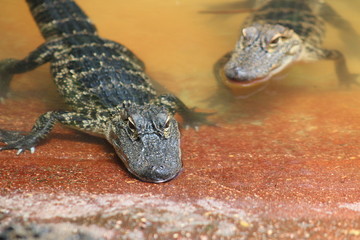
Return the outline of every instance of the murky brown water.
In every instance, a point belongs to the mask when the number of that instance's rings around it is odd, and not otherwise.
[[[189,104],[207,108],[207,103],[201,101],[211,96],[217,89],[217,85],[212,73],[212,66],[215,61],[226,52],[232,49],[238,36],[238,29],[246,14],[221,15],[199,14],[199,11],[223,2],[219,0],[180,0],[158,1],[141,0],[133,1],[106,0],[106,2],[97,0],[79,0],[77,1],[95,23],[101,35],[107,38],[121,42],[134,51],[146,63],[148,72],[155,79],[177,94]],[[0,42],[0,58],[11,57],[23,57],[30,51],[43,42],[38,30],[29,13],[25,1],[2,0],[2,14],[0,18],[1,37]],[[336,87],[337,83],[332,64],[329,60],[316,63],[292,66],[280,82],[280,86],[298,87],[296,86]],[[359,4],[355,1],[350,0],[346,1],[330,1],[330,4],[351,22],[360,33],[360,22],[354,4]],[[351,52],[351,48],[346,48],[345,44],[339,39],[337,31],[329,27],[325,46],[342,50],[346,53]],[[28,74],[19,77],[24,84],[28,81],[46,83],[48,76],[39,72],[48,72],[48,66],[39,69],[38,73]],[[353,72],[360,71],[358,59],[351,55],[348,59],[350,68]],[[20,84],[13,82],[16,87]],[[41,86],[46,90],[46,86]]]

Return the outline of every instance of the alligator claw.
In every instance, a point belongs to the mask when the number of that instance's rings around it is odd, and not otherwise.
[[[1,130],[0,128],[0,142],[2,142],[6,144],[5,146],[1,147],[0,146],[0,151],[7,150],[16,149],[18,150],[16,154],[17,155],[19,155],[23,153],[27,150],[29,150],[31,154],[35,152],[36,138],[30,134],[26,135],[21,134],[24,132],[13,131]]]
[[[27,150],[25,149],[19,149],[16,154],[17,155],[19,155],[25,152]],[[33,154],[35,151],[35,147],[32,147],[29,149],[31,154]],[[0,151],[2,150],[1,148]]]
[[[19,155],[24,152],[24,149],[19,149],[16,154],[17,155]]]

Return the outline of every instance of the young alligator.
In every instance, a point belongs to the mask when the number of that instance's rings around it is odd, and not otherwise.
[[[356,35],[355,31],[348,22],[343,19],[327,4],[322,0],[257,0],[254,12],[246,19],[242,29],[242,34],[233,51],[226,54],[215,64],[214,69],[218,82],[228,81],[233,84],[245,86],[253,86],[265,82],[291,64],[300,61],[311,61],[323,59],[335,60],[335,67],[338,78],[342,84],[349,85],[355,83],[358,75],[349,73],[343,54],[337,50],[328,50],[321,47],[325,31],[324,22],[326,21],[350,34]],[[251,4],[249,0],[246,4]]]
[[[28,149],[33,153],[38,142],[49,133],[57,122],[87,132],[105,137],[114,147],[118,155],[129,171],[142,180],[150,182],[163,182],[174,178],[182,168],[178,124],[174,117],[175,112],[179,112],[188,124],[206,123],[206,114],[194,112],[183,104],[178,98],[171,94],[158,95],[144,71],[144,65],[133,53],[121,44],[99,37],[94,26],[82,10],[71,0],[27,0],[31,12],[39,27],[46,42],[22,60],[7,59],[0,62],[0,97],[5,97],[12,75],[29,71],[47,62],[51,62],[51,71],[60,93],[65,99],[71,110],[62,110],[50,111],[40,116],[30,132],[26,134],[15,131],[0,130],[0,141],[7,143],[0,150],[18,149],[18,155]]]

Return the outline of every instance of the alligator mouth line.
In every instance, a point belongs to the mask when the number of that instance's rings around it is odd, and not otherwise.
[[[181,173],[183,169],[181,168],[180,170],[173,175],[171,175],[166,178],[152,178],[140,176],[140,175],[135,173],[132,169],[129,169],[129,172],[133,174],[136,178],[144,182],[157,183],[162,183],[167,182],[175,178]]]
[[[256,86],[268,81],[270,79],[276,74],[280,72],[283,68],[280,64],[274,64],[271,69],[269,73],[265,77],[261,77],[255,78],[248,80],[239,80],[227,77],[224,71],[222,73],[223,79],[232,85],[244,87],[244,88]]]
[[[234,79],[230,79],[232,78],[225,77],[226,80],[224,80],[230,83],[230,84],[234,84],[243,87],[250,87],[261,84],[262,83],[267,82],[271,77],[269,74],[268,76],[261,78],[257,78],[245,81],[241,81]]]

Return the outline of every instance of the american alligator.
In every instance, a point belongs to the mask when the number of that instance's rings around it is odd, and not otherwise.
[[[333,8],[322,0],[265,0],[249,1],[234,3],[233,6],[247,6],[255,2],[255,9],[249,17],[247,17],[241,29],[241,34],[240,38],[237,42],[234,50],[224,55],[214,66],[214,72],[219,83],[225,83],[222,81],[227,81],[239,86],[251,86],[266,82],[274,75],[278,73],[293,63],[301,61],[311,61],[323,59],[335,60],[335,69],[340,83],[345,85],[356,84],[357,74],[351,74],[348,70],[344,56],[340,51],[321,48],[325,32],[325,21],[343,30],[344,34],[349,34],[356,35],[356,32],[349,23],[337,14]]]
[[[27,150],[33,153],[38,142],[47,136],[56,122],[93,134],[103,136],[112,144],[121,160],[130,172],[143,181],[154,182],[163,182],[174,178],[182,168],[180,145],[180,135],[177,122],[173,116],[177,111],[184,119],[185,124],[195,127],[202,123],[209,123],[206,119],[207,113],[197,113],[187,107],[182,101],[172,94],[158,94],[148,76],[144,71],[144,64],[126,47],[116,42],[99,37],[96,28],[85,14],[73,0],[26,0],[46,42],[22,60],[8,59],[0,61],[0,97],[4,98],[9,88],[9,84],[13,75],[29,71],[47,62],[51,62],[51,72],[60,93],[64,98],[70,109],[50,111],[40,116],[30,132],[24,133],[16,131],[0,130],[0,141],[6,144],[0,150],[17,149],[19,154]]]

